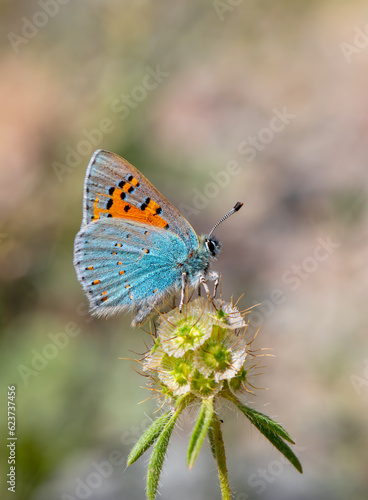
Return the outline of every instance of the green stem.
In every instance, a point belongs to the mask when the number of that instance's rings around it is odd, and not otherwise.
[[[216,415],[213,415],[212,423],[211,427],[212,431],[213,442],[214,446],[218,469],[220,484],[222,495],[222,500],[231,500],[231,493],[228,478],[228,473],[226,464],[226,460],[224,444],[221,429],[221,425],[219,420]]]

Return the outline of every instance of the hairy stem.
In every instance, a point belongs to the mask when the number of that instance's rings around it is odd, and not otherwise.
[[[228,473],[226,464],[226,460],[224,444],[223,439],[220,421],[215,414],[213,417],[211,426],[213,441],[217,463],[221,490],[223,500],[231,500],[231,493],[228,478]]]

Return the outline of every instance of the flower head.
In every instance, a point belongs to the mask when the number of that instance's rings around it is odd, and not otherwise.
[[[171,394],[174,398],[187,394],[191,394],[197,398],[215,397],[224,387],[224,383],[233,390],[240,390],[246,382],[244,365],[248,356],[249,346],[244,337],[247,326],[243,316],[233,304],[225,303],[221,300],[217,300],[212,303],[203,298],[197,298],[185,306],[181,313],[177,308],[161,316],[157,331],[157,338],[154,348],[147,354],[143,363],[143,370],[148,373],[161,387],[163,395]]]

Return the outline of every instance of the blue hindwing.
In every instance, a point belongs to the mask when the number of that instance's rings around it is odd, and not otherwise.
[[[188,258],[188,249],[184,241],[174,232],[137,222],[131,222],[113,218],[105,218],[91,223],[81,228],[75,239],[75,252],[74,263],[78,277],[89,299],[92,312],[98,315],[108,315],[135,308],[141,304],[146,304],[152,301],[156,305],[163,301],[165,296],[180,289],[181,285],[182,265]]]

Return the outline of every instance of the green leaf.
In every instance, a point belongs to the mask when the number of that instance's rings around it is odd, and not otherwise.
[[[127,467],[133,463],[140,458],[143,454],[156,440],[161,433],[164,427],[167,423],[172,415],[170,411],[160,416],[156,421],[154,421],[134,446],[129,455],[127,461]]]
[[[263,428],[267,428],[273,431],[277,435],[281,437],[292,444],[296,444],[295,443],[285,429],[278,423],[266,415],[251,408],[244,405],[240,405],[247,411],[247,416],[252,423],[257,426],[258,425]]]
[[[291,449],[281,438],[286,440],[293,444],[294,442],[282,426],[269,417],[240,403],[236,398],[231,398],[231,399],[239,409],[264,436],[280,451],[301,474],[302,472],[302,467],[298,459]]]
[[[154,446],[152,454],[149,462],[147,476],[147,500],[155,500],[160,475],[162,468],[168,444],[177,419],[183,407],[180,406],[173,415],[172,413],[169,420],[163,428]]]
[[[203,400],[202,406],[195,426],[192,434],[188,450],[187,459],[188,466],[191,470],[197,458],[205,437],[209,429],[211,424],[214,411],[212,399]]]

